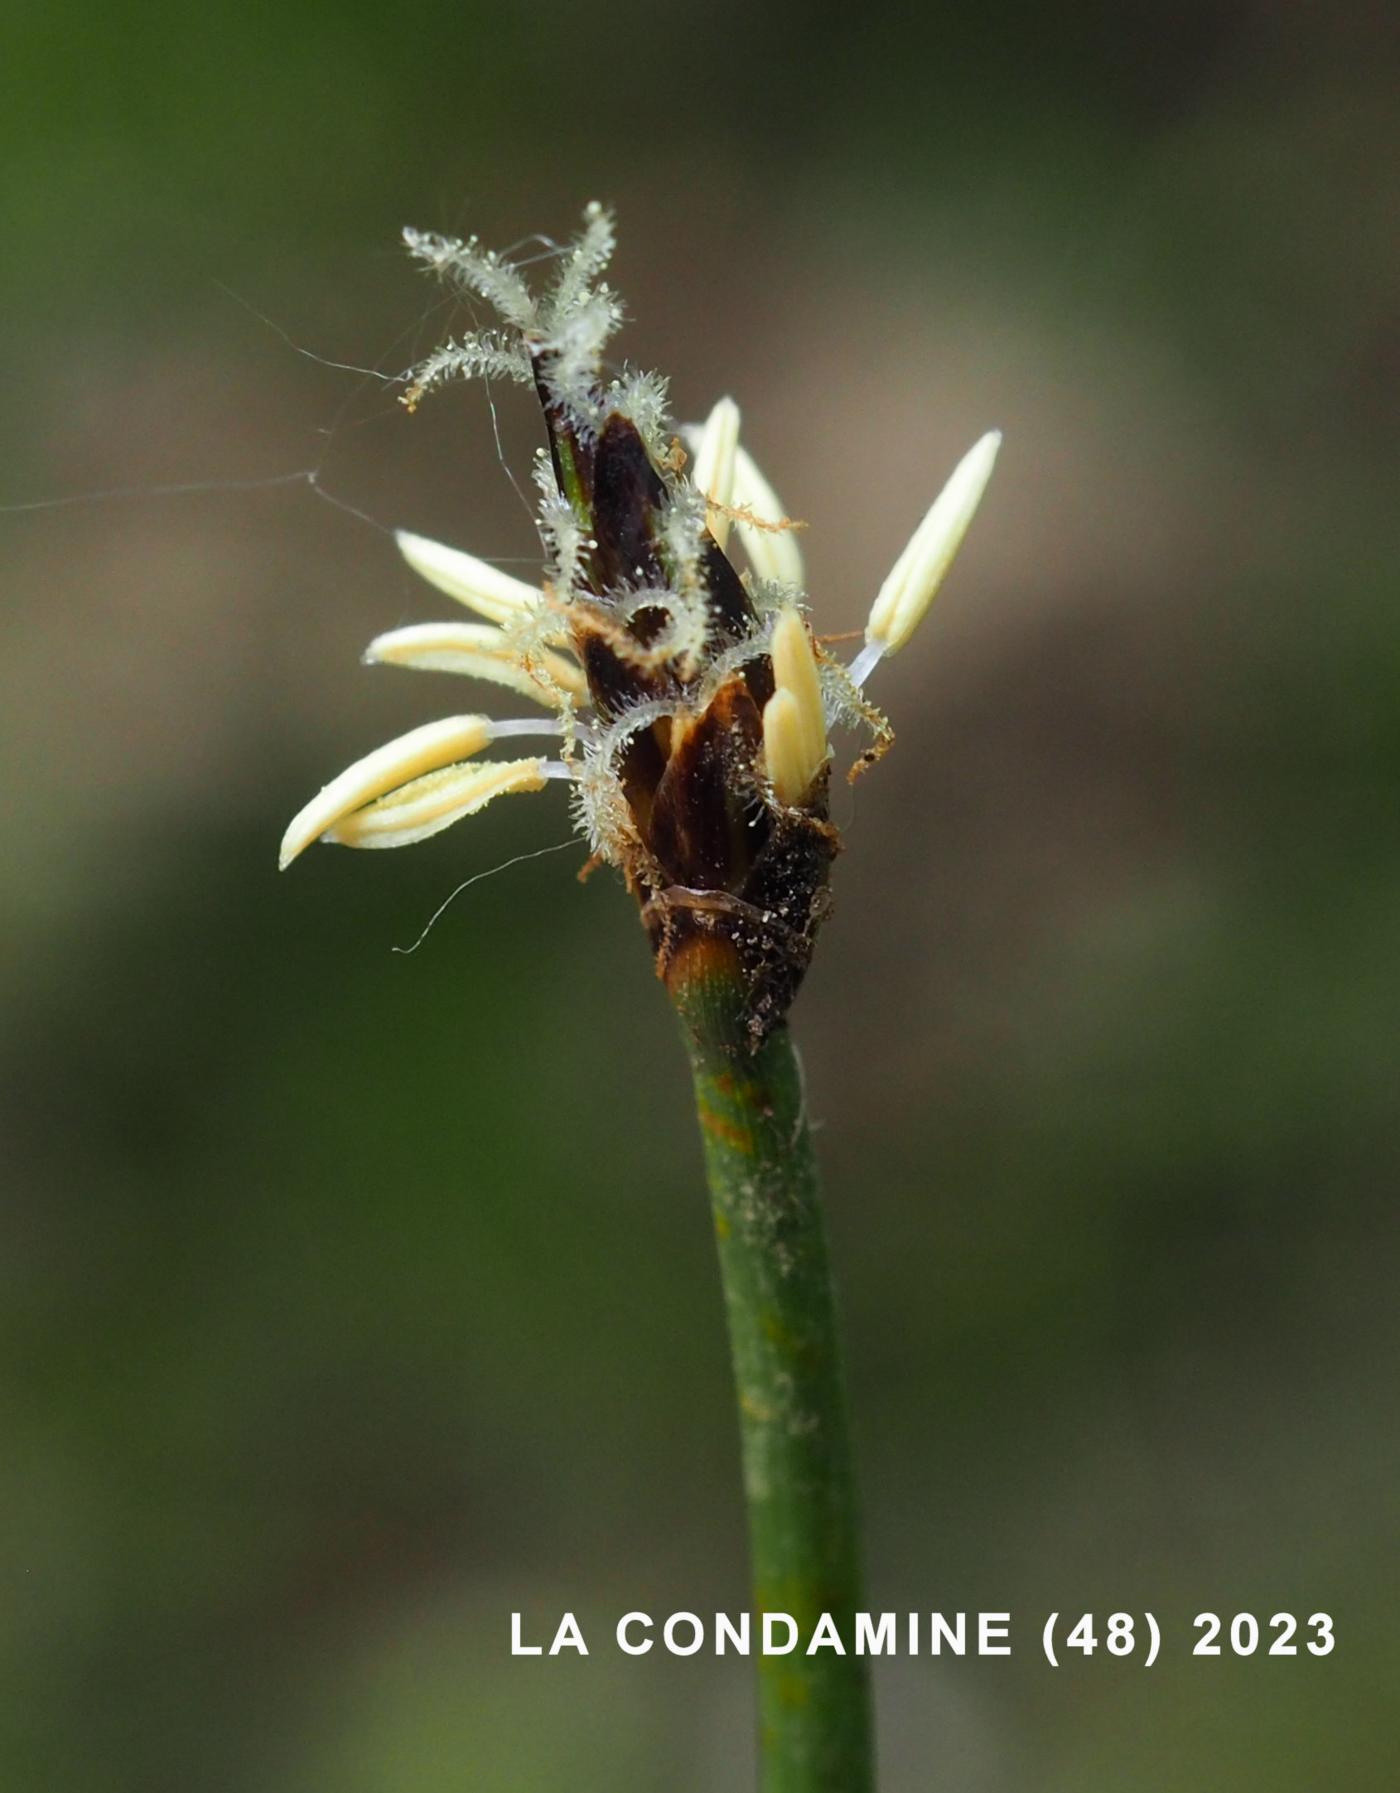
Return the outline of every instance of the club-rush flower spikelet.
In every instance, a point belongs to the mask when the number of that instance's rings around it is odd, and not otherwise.
[[[471,241],[405,231],[409,252],[448,283],[494,307],[501,325],[445,344],[407,377],[407,407],[455,377],[506,377],[533,386],[543,410],[549,448],[538,450],[539,524],[546,559],[540,586],[529,585],[462,551],[401,531],[401,553],[426,580],[484,620],[421,623],[378,636],[365,653],[369,662],[460,673],[501,686],[536,704],[539,715],[502,721],[471,713],[420,727],[366,756],[325,787],[293,820],[282,842],[283,867],[315,840],[382,848],[423,840],[506,793],[538,790],[554,778],[570,783],[576,820],[597,858],[619,868],[638,899],[663,979],[695,952],[717,944],[738,957],[755,1047],[786,1013],[810,959],[839,836],[827,813],[833,727],[858,727],[873,737],[852,772],[880,754],[893,736],[862,690],[878,662],[904,645],[931,602],[981,498],[1000,440],[985,434],[959,465],[881,587],[857,658],[843,666],[814,639],[808,621],[797,526],[740,442],[738,406],[722,398],[703,426],[676,432],[668,422],[665,380],[649,372],[604,373],[602,354],[622,315],[602,276],[615,244],[611,214],[592,204],[548,291],[536,297],[511,262]],[[532,758],[476,759],[492,743],[522,736],[556,743]],[[741,573],[730,554],[736,540],[747,564]]]

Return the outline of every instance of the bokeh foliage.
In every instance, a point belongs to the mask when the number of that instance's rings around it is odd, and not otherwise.
[[[619,204],[632,354],[672,370],[683,415],[733,389],[766,466],[801,517],[822,622],[849,627],[951,459],[987,424],[1007,430],[1005,461],[945,601],[884,686],[901,740],[850,801],[837,913],[798,1013],[832,1192],[879,1606],[1012,1608],[1025,1646],[1008,1663],[892,1665],[881,1684],[888,1789],[1380,1789],[1394,1722],[1395,1017],[1400,990],[1395,459],[1395,29],[1378,11],[1190,6],[679,9],[58,4],[8,19],[0,187],[6,332],[0,504],[191,480],[222,489],[0,514],[7,605],[0,724],[11,772],[3,865],[5,1177],[0,1755],[8,1784],[90,1793],[729,1788],[747,1773],[745,1666],[616,1660],[604,1639],[621,1610],[739,1607],[746,1588],[724,1342],[682,1062],[627,901],[560,852],[473,886],[412,958],[392,956],[459,879],[568,833],[557,791],[406,855],[317,854],[278,881],[273,849],[287,814],[349,755],[459,697],[356,668],[361,641],[434,605],[396,565],[382,525],[402,521],[492,555],[533,548],[479,394],[451,394],[408,423],[380,386],[295,353],[395,370],[450,323],[395,252],[398,225],[560,234],[595,193]],[[1334,1611],[1342,1644],[1327,1661],[1193,1663],[1182,1648],[1201,1609]],[[1048,1608],[1156,1610],[1177,1646],[1152,1673],[1098,1659],[1050,1674],[1029,1645]],[[511,1662],[508,1613],[573,1610],[601,1646],[587,1664]],[[533,421],[502,398],[501,442],[523,472]],[[231,489],[311,468],[348,515],[301,484]]]

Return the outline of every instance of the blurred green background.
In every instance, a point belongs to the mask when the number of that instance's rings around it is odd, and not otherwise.
[[[747,1593],[725,1341],[681,1056],[631,905],[606,873],[580,889],[573,853],[528,862],[466,891],[413,958],[395,956],[459,879],[568,835],[558,788],[397,856],[317,851],[279,880],[274,847],[291,811],[355,753],[464,701],[447,683],[358,667],[377,630],[446,611],[396,560],[395,523],[528,567],[537,546],[478,389],[456,388],[407,418],[382,382],[323,362],[397,372],[456,322],[396,247],[399,226],[562,236],[594,195],[618,205],[629,358],[668,370],[682,418],[733,392],[754,450],[798,517],[823,626],[852,628],[946,470],[985,426],[1007,432],[991,493],[933,619],[880,681],[899,745],[849,798],[836,911],[797,1013],[829,1179],[865,1484],[874,1607],[1013,1610],[1019,1650],[1009,1661],[885,1664],[878,1680],[886,1793],[1393,1787],[1395,1735],[1396,1010],[1400,982],[1397,95],[1394,12],[1292,5],[803,7],[119,4],[7,8],[0,166],[0,506],[0,513],[4,1186],[0,1311],[0,1779],[64,1793],[394,1793],[726,1789],[749,1785],[749,1665],[616,1656],[608,1632],[623,1610],[741,1610]],[[1191,1660],[1195,1613],[1333,1612],[1340,1644],[1328,1660]],[[1035,1647],[1047,1610],[1156,1612],[1169,1644],[1153,1671],[1099,1656],[1052,1673]],[[511,1660],[509,1613],[540,1629],[571,1608],[596,1646],[588,1662]],[[505,457],[523,480],[538,428],[525,395],[498,402]]]

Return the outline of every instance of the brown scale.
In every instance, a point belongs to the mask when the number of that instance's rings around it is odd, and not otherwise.
[[[695,946],[720,942],[736,952],[749,989],[751,1041],[756,1045],[786,1013],[809,962],[817,928],[829,905],[828,877],[840,839],[828,816],[825,771],[801,809],[778,808],[769,799],[762,771],[762,710],[775,689],[771,660],[759,652],[722,684],[702,713],[686,714],[684,701],[705,673],[703,663],[687,679],[670,663],[626,650],[650,648],[669,619],[663,609],[648,606],[624,622],[614,609],[618,594],[668,583],[660,526],[669,491],[632,420],[613,412],[593,435],[581,432],[548,390],[547,369],[538,353],[534,361],[555,475],[589,540],[579,559],[591,601],[575,602],[570,629],[599,716],[615,718],[650,700],[677,704],[679,713],[642,730],[619,749],[615,767],[644,852],[623,870],[639,899],[662,978]],[[708,605],[707,660],[747,638],[758,625],[747,591],[717,543],[705,533],[699,570]]]

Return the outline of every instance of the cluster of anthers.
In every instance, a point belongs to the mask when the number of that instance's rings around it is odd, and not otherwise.
[[[298,813],[281,843],[283,868],[316,839],[357,847],[393,847],[424,840],[502,796],[565,781],[595,860],[618,866],[640,902],[663,976],[688,942],[718,940],[736,955],[749,986],[755,1040],[783,1016],[809,960],[838,838],[827,813],[831,729],[848,725],[870,733],[851,775],[886,750],[892,731],[863,693],[871,672],[907,642],[945,575],[987,483],[1001,438],[985,434],[959,464],[879,590],[857,655],[844,665],[809,630],[797,528],[739,440],[739,409],[723,398],[703,426],[674,430],[667,417],[665,380],[633,369],[606,378],[601,357],[622,311],[601,277],[615,245],[611,214],[593,204],[548,293],[536,298],[511,262],[477,244],[407,230],[408,250],[442,278],[494,307],[503,327],[448,342],[408,376],[407,408],[453,377],[507,377],[535,387],[549,441],[536,455],[545,568],[541,586],[530,585],[466,553],[402,531],[396,538],[406,561],[430,583],[484,620],[431,622],[396,629],[370,642],[367,662],[457,673],[503,686],[536,705],[540,714],[506,721],[479,714],[455,715],[414,729],[351,765]],[[517,759],[477,759],[493,743],[523,738],[555,741],[554,751]],[[741,576],[729,557],[736,538],[748,565]]]

